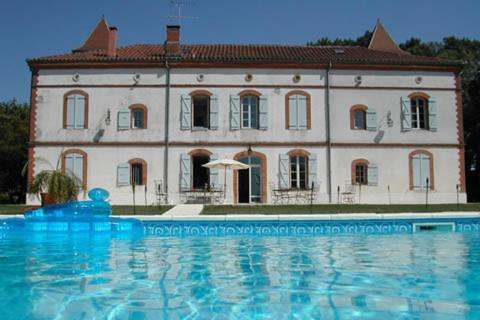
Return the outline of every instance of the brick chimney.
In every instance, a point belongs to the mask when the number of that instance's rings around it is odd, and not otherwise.
[[[179,53],[180,51],[180,26],[178,25],[169,25],[166,27],[167,35],[165,43],[166,54],[169,55],[175,55]]]
[[[117,42],[117,38],[118,30],[116,27],[109,27],[107,22],[105,18],[102,18],[101,20],[85,42],[80,48],[73,50],[73,52],[81,52],[103,50],[108,57],[116,57]]]

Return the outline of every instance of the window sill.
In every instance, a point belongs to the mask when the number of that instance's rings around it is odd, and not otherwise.
[[[88,130],[88,128],[64,128],[62,129],[69,130],[78,130],[76,131],[84,130]]]
[[[197,132],[208,131],[211,129],[204,127],[195,127],[190,130],[193,132]]]

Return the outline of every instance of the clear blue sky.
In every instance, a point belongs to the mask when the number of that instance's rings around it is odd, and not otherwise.
[[[356,38],[372,28],[379,17],[395,40],[401,42],[413,36],[426,40],[439,40],[450,35],[480,39],[480,0],[334,0],[194,0],[194,4],[184,7],[183,14],[198,17],[182,23],[182,41],[189,43],[261,43],[302,44],[324,37],[349,37]],[[29,98],[30,72],[25,62],[25,58],[68,52],[82,44],[104,13],[109,23],[119,28],[119,45],[139,43],[163,43],[165,36],[165,25],[177,21],[164,18],[175,13],[174,7],[169,4],[170,0],[78,0],[1,0],[0,5],[0,37],[1,41],[0,60],[0,101],[15,99],[26,103]]]

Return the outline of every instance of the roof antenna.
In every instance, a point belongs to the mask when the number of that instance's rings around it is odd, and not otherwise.
[[[197,19],[198,17],[182,15],[182,8],[187,6],[191,6],[195,5],[195,2],[191,0],[169,0],[169,5],[175,7],[176,14],[167,16],[164,18],[171,19],[176,19],[178,23],[178,25],[181,25],[181,20],[184,19]]]

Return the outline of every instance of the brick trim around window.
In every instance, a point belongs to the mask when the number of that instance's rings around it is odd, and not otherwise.
[[[134,104],[130,106],[129,106],[131,117],[130,121],[130,125],[131,129],[137,129],[141,130],[143,129],[147,129],[148,125],[148,108],[143,104]],[[132,126],[134,119],[134,111],[136,110],[142,110],[143,112],[143,128],[133,128]]]
[[[412,151],[409,155],[409,191],[413,191],[414,187],[413,182],[414,177],[413,172],[413,158],[415,155],[422,154],[429,156],[430,176],[430,190],[433,191],[435,190],[434,167],[434,163],[433,154],[430,152],[426,150],[414,150],[416,151]]]
[[[209,97],[213,95],[210,91],[206,90],[195,90],[191,92],[188,94],[192,97],[199,96],[207,96]]]
[[[414,92],[410,94],[407,96],[411,99],[416,98],[422,98],[428,100],[430,97],[431,96],[426,93],[422,92]]]
[[[83,156],[83,172],[82,183],[84,188],[87,189],[87,180],[88,176],[87,172],[88,168],[88,156],[86,152],[80,149],[70,149],[68,150],[67,150],[62,153],[61,162],[61,167],[62,173],[65,173],[66,167],[66,156],[70,154],[79,154]]]
[[[213,153],[208,150],[204,149],[195,149],[189,152],[190,157],[191,156],[193,156],[202,155],[211,156]]]
[[[141,164],[142,166],[142,185],[147,185],[147,174],[148,166],[146,161],[140,158],[135,158],[128,161],[128,162],[130,165],[130,171],[131,169],[131,165],[136,164]]]
[[[355,112],[358,111],[362,111],[366,113],[368,109],[369,108],[365,105],[359,104],[355,105],[353,105],[350,109],[350,129],[353,130],[366,130],[366,127],[364,128],[355,128]],[[366,126],[366,124],[364,125]]]
[[[84,120],[84,129],[88,129],[88,125],[89,105],[89,95],[85,91],[76,89],[77,90],[72,90],[65,93],[63,97],[63,129],[67,129],[67,102],[68,96],[76,94],[81,95],[85,97],[85,101]]]
[[[288,131],[289,127],[289,108],[290,108],[289,104],[289,100],[290,96],[295,95],[302,95],[306,97],[307,101],[307,129],[311,129],[311,96],[307,92],[300,90],[295,90],[288,92],[285,96],[285,127]]]
[[[353,185],[357,184],[356,175],[356,166],[359,165],[363,165],[367,167],[368,169],[369,161],[367,160],[362,158],[360,159],[356,159],[352,161],[351,166],[351,177],[352,185]],[[366,173],[367,177],[367,184],[368,182],[368,173]]]
[[[262,187],[261,202],[266,204],[267,200],[267,159],[265,154],[255,151],[243,151],[238,153],[234,156],[234,160],[238,161],[242,158],[247,157],[256,157],[261,159],[262,165],[261,163],[262,169]],[[238,170],[233,170],[233,183],[234,203],[238,203]]]
[[[291,157],[292,156],[304,156],[309,157],[310,155],[311,154],[307,151],[303,149],[293,149],[286,154]]]
[[[255,96],[259,97],[263,95],[259,92],[255,90],[249,89],[246,90],[244,90],[238,93],[238,97],[239,95],[241,99],[244,96]]]

